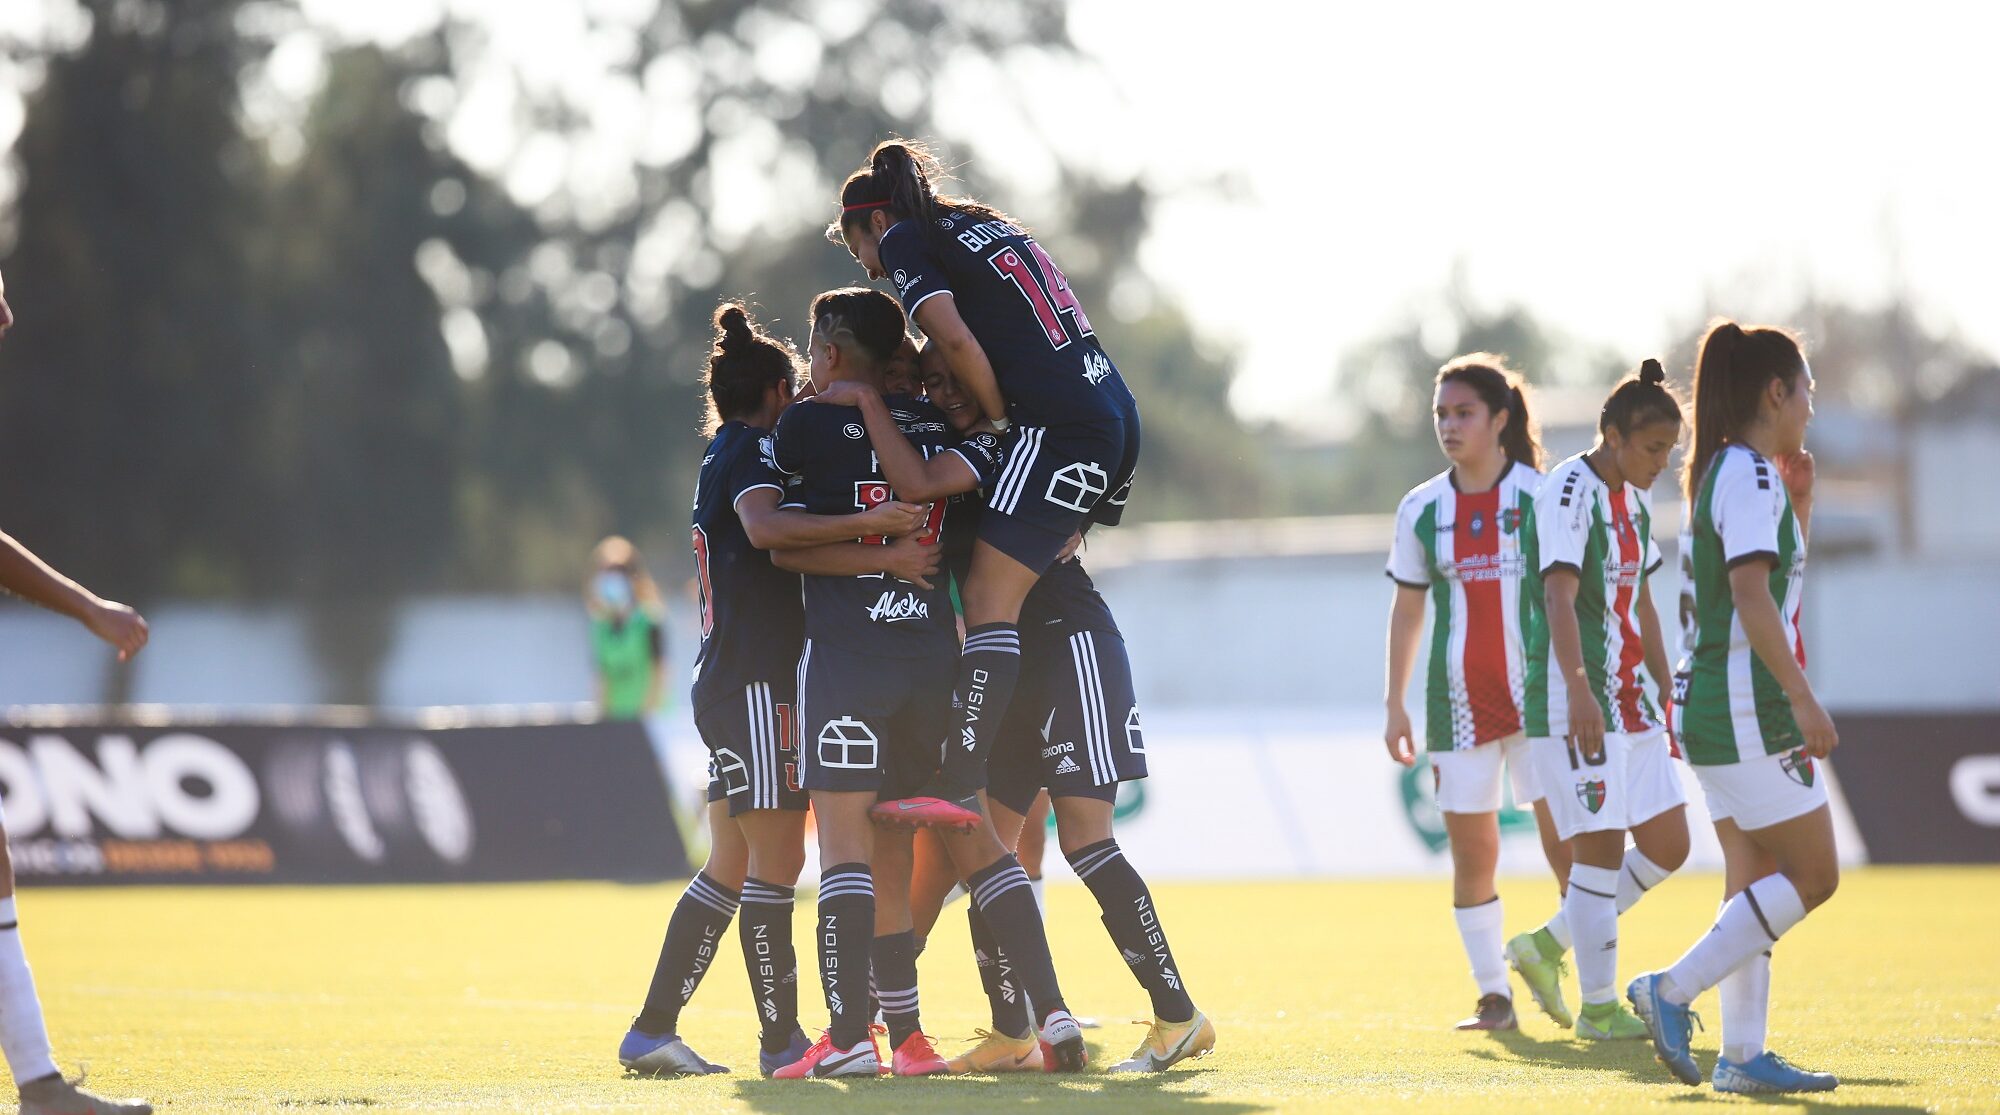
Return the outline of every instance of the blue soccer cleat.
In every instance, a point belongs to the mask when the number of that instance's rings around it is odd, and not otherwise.
[[[1628,985],[1627,997],[1634,1011],[1645,1024],[1653,1042],[1657,1057],[1677,1079],[1691,1087],[1701,1084],[1701,1074],[1691,1052],[1692,1024],[1700,1021],[1687,1006],[1670,1003],[1660,994],[1659,985],[1664,972],[1641,974]]]
[[[655,1035],[632,1029],[627,1032],[619,1047],[618,1058],[622,1067],[644,1076],[672,1076],[728,1073],[728,1068],[708,1062],[697,1054],[676,1034]]]
[[[759,1057],[760,1074],[769,1079],[779,1069],[802,1060],[811,1048],[812,1043],[801,1030],[795,1029],[786,1048],[777,1052],[760,1052]]]
[[[1834,1091],[1838,1085],[1837,1077],[1829,1073],[1813,1072],[1797,1068],[1778,1055],[1768,1051],[1741,1063],[1719,1058],[1712,1076],[1712,1085],[1717,1092],[1741,1094],[1759,1094],[1821,1092]]]

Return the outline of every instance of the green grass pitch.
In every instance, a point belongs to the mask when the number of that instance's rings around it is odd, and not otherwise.
[[[1451,1032],[1474,998],[1449,915],[1447,883],[1440,881],[1163,885],[1155,892],[1191,990],[1220,1028],[1216,1054],[1164,1075],[772,1083],[756,1079],[754,1029],[739,953],[726,951],[683,1018],[682,1031],[699,1051],[739,1072],[697,1080],[623,1079],[612,1054],[641,998],[678,885],[558,884],[474,887],[30,891],[21,902],[24,929],[61,1063],[87,1062],[104,1091],[148,1094],[165,1113],[362,1111],[907,1113],[953,1111],[1248,1113],[1266,1111],[1677,1112],[1754,1102],[1672,1084],[1644,1043],[1586,1047],[1523,1005],[1523,1032],[1496,1038]],[[1824,1106],[1855,1111],[1994,1111],[2000,1099],[2000,869],[1855,870],[1832,901],[1777,950],[1771,1044],[1800,1064],[1839,1072],[1845,1082]],[[1105,937],[1087,891],[1060,886],[1049,893],[1054,948],[1072,1009],[1106,1022],[1091,1038],[1094,1067],[1122,1058],[1137,1040],[1145,1001]],[[1669,962],[1711,921],[1720,880],[1692,875],[1667,882],[1624,920],[1620,977]],[[984,1020],[961,907],[948,910],[921,963],[926,1024],[947,1051]],[[1510,933],[1549,914],[1555,890],[1545,878],[1504,881]],[[796,930],[807,960],[801,997],[808,1027],[824,1012],[810,956],[811,906],[803,895]],[[1694,1041],[1705,1069],[1716,1051],[1720,1014],[1712,993],[1696,1003],[1709,1025]]]

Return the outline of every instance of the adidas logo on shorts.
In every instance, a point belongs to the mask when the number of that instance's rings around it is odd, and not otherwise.
[[[1057,765],[1055,769],[1057,774],[1070,774],[1077,773],[1080,768],[1071,756],[1065,755]]]

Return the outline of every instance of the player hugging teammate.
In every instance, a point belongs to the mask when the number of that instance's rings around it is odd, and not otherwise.
[[[694,534],[703,594],[703,643],[692,704],[713,760],[710,859],[677,904],[645,1006],[620,1050],[621,1064],[647,1074],[721,1072],[681,1041],[675,1026],[740,901],[743,948],[762,1025],[761,1070],[777,1079],[1084,1068],[1083,1034],[1063,1003],[1038,904],[1011,849],[1036,793],[1051,789],[1063,850],[1100,903],[1111,939],[1153,1001],[1155,1019],[1138,1051],[1113,1071],[1157,1071],[1213,1048],[1215,1029],[1189,999],[1150,893],[1110,833],[1117,783],[1145,776],[1144,749],[1125,651],[1114,621],[1074,554],[1088,526],[1118,522],[1139,450],[1138,411],[1059,270],[1024,228],[992,209],[932,192],[935,165],[919,146],[883,143],[842,189],[841,219],[828,231],[876,278],[892,277],[904,303],[863,287],[826,292],[812,302],[808,367],[815,399],[793,406],[796,359],[732,305],[721,309],[708,382],[720,423],[701,470]],[[996,1031],[947,1065],[921,1030],[916,961],[922,946],[912,908],[915,832],[940,841],[949,866],[922,881],[924,933],[954,878],[965,884]],[[815,936],[830,1026],[809,1046],[798,1028],[790,898],[802,862],[804,800],[816,816],[822,869]],[[926,381],[942,405],[888,390],[910,374],[905,305],[928,339]],[[944,553],[965,613],[962,649],[951,593],[930,578]],[[871,1022],[878,1003],[892,1053],[886,1065]],[[1036,630],[1021,637],[1024,603]]]

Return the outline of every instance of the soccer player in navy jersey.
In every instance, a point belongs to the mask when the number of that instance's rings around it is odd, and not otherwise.
[[[19,1089],[20,1110],[27,1115],[148,1115],[154,1109],[142,1100],[110,1100],[85,1091],[63,1077],[55,1063],[33,975],[24,952],[17,917],[13,870],[4,833],[4,821],[0,821],[0,1050]],[[115,649],[123,662],[147,645],[149,626],[130,606],[102,599],[55,570],[10,536],[0,532],[0,589],[72,618]],[[4,278],[0,278],[0,339],[15,324],[5,296]]]
[[[871,959],[899,1076],[946,1070],[918,1026],[914,939],[909,914],[910,833],[892,827],[878,834],[869,812],[881,800],[910,799],[936,772],[939,751],[954,723],[949,697],[956,668],[957,635],[948,596],[939,588],[874,577],[809,575],[805,581],[806,637],[799,684],[802,768],[818,824],[822,869],[819,911],[822,975],[830,1017],[829,1031],[801,1061],[776,1073],[782,1078],[875,1074],[880,1063],[867,1016]],[[772,460],[791,477],[786,505],[828,514],[893,498],[877,454],[898,448],[949,459],[975,477],[991,477],[997,465],[997,444],[958,443],[941,413],[918,399],[890,398],[895,438],[872,439],[858,410],[836,405],[795,406],[785,413],[772,437]],[[1042,1013],[1041,1030],[1066,1069],[1083,1067],[1083,1035],[1063,1006],[1040,918],[1025,877],[982,816],[927,799],[921,809],[935,822],[952,826],[946,843],[1000,939],[1014,953]],[[822,294],[812,305],[811,371],[816,390],[848,378],[879,386],[883,368],[903,341],[904,317],[894,300],[877,291],[852,288]],[[948,527],[943,506],[934,503],[925,533],[932,542]]]
[[[1082,538],[1077,535],[1030,592],[1023,606],[1023,672],[1019,694],[1003,724],[992,760],[987,803],[1000,841],[1013,847],[1039,792],[1046,786],[1053,797],[1060,848],[1099,904],[1108,934],[1153,1002],[1155,1017],[1141,1046],[1112,1072],[1158,1071],[1213,1050],[1216,1030],[1190,999],[1148,887],[1121,851],[1112,830],[1117,786],[1146,776],[1145,748],[1127,654],[1112,613],[1074,553]],[[890,405],[864,383],[833,383],[812,401],[818,405],[856,405],[879,451],[883,473],[898,493],[912,500],[963,499],[968,515],[980,515],[980,477],[945,456],[922,457],[910,446],[892,444],[895,425]],[[975,903],[969,911],[972,939],[993,1014],[993,1026],[974,1047],[948,1062],[954,1072],[1026,1071],[1043,1067],[1044,1056],[1030,1025],[1028,1004],[1015,990],[1009,957]],[[932,345],[919,361],[928,396],[967,443],[985,444],[995,437],[988,422],[958,385]],[[951,882],[926,871],[913,886],[915,927],[928,934]],[[966,569],[948,551],[946,566],[953,576],[965,576]]]
[[[724,303],[715,314],[716,335],[706,370],[711,441],[703,457],[693,512],[692,538],[700,585],[702,637],[691,696],[697,729],[711,752],[709,861],[684,892],[672,916],[643,1008],[621,1043],[618,1060],[628,1069],[648,1075],[725,1072],[699,1056],[677,1035],[678,1017],[712,962],[741,900],[740,940],[762,1029],[759,1063],[764,1076],[801,1058],[809,1046],[797,1024],[797,983],[791,930],[793,890],[803,863],[805,800],[798,778],[793,717],[797,662],[805,634],[799,574],[775,566],[767,550],[795,549],[868,535],[897,536],[897,543],[788,559],[821,572],[876,573],[920,580],[937,568],[937,548],[920,544],[913,534],[925,521],[926,509],[893,500],[824,516],[779,506],[786,479],[767,459],[767,432],[794,397],[797,354],[758,327],[739,304]]]
[[[1049,254],[1020,223],[979,202],[936,194],[937,163],[920,144],[889,140],[841,187],[839,216],[827,237],[845,247],[872,278],[890,278],[906,310],[944,357],[956,379],[1006,438],[1007,464],[992,488],[962,595],[967,635],[953,698],[960,717],[939,781],[927,793],[978,810],[986,764],[1020,673],[1020,610],[1030,590],[1075,533],[1092,523],[1116,524],[1123,512],[1139,450],[1140,424],[1135,401],[1096,335],[1075,294]]]

